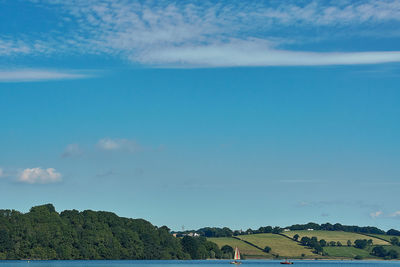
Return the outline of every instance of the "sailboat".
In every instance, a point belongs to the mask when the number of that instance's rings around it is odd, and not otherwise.
[[[234,259],[235,260],[229,263],[234,264],[240,264],[243,263],[239,261],[240,259],[240,252],[238,248],[239,247],[235,247]]]

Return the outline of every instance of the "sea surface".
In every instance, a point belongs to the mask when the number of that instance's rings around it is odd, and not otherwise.
[[[117,261],[113,260],[84,260],[74,260],[72,261],[0,261],[0,267],[186,267],[231,267],[235,266],[246,267],[275,267],[282,266],[279,260],[248,260],[242,261],[242,265],[230,265],[228,260],[199,260],[177,261],[172,261],[154,260],[150,261],[140,260],[121,260]],[[293,267],[363,267],[400,267],[400,261],[343,261],[299,260],[293,260],[294,264]]]

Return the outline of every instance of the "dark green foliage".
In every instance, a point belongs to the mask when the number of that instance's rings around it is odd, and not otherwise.
[[[390,239],[390,243],[393,245],[399,246],[400,244],[399,239],[396,237],[394,237]],[[0,233],[0,241],[1,239],[1,231]]]
[[[322,224],[320,225],[316,223],[310,222],[311,223],[303,224],[296,224],[289,227],[287,227],[287,229],[294,230],[303,230],[312,229],[317,230],[338,231],[353,232],[357,233],[376,234],[385,234],[385,231],[375,227],[366,226],[366,227],[355,226],[343,225],[339,223],[333,224],[333,225],[329,223]],[[387,232],[388,235],[399,235],[400,237],[400,231],[399,231],[392,229]]]
[[[293,236],[293,240],[298,241],[299,236],[300,235],[296,234]]]
[[[310,238],[305,236],[301,238],[300,243],[304,246],[306,246],[314,249],[313,252],[317,254],[323,253],[323,246],[320,244],[326,244],[326,241],[324,240],[318,241],[317,237],[314,237]]]
[[[233,231],[227,227],[222,228],[210,227],[204,227],[206,228],[202,228],[196,231],[198,233],[202,236],[209,237],[232,237],[233,233]]]
[[[222,253],[221,251],[215,243],[208,241],[207,241],[205,237],[194,237],[186,236],[181,239],[181,241],[182,247],[184,252],[188,253],[192,259],[201,259],[216,258],[220,258],[222,257]]]
[[[373,248],[371,254],[376,256],[378,257],[382,257],[386,259],[395,259],[399,258],[399,256],[398,252],[392,249],[388,251],[382,246],[377,246]]]
[[[393,229],[391,229],[386,232],[387,235],[400,236],[400,231]]]
[[[221,249],[222,253],[227,254],[231,254],[233,258],[234,250],[231,246],[227,245],[224,245]]]
[[[319,241],[319,242],[321,246],[321,247],[325,247],[327,244],[326,240],[322,239]]]
[[[365,239],[358,239],[354,241],[354,246],[357,248],[363,249],[368,245],[368,241]]]
[[[0,210],[0,258],[11,259],[132,259],[186,259],[190,256],[183,251],[179,240],[171,235],[168,228],[164,226],[159,228],[144,220],[123,218],[109,212],[96,212],[88,210],[81,212],[74,210],[67,210],[58,215],[53,205],[49,204],[31,208],[29,212],[25,214],[12,210]]]
[[[379,257],[385,257],[387,253],[387,251],[382,247],[384,246],[377,246],[372,249],[372,253],[371,254],[376,256]]]
[[[271,251],[271,247],[267,246],[266,246],[263,251],[267,253],[269,253]]]
[[[347,246],[350,247],[352,244],[351,240],[348,240],[347,242]]]
[[[356,260],[362,260],[363,259],[362,256],[358,255],[357,255],[353,258]]]

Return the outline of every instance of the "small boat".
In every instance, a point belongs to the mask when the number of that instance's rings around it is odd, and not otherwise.
[[[292,264],[294,263],[287,260],[284,261],[280,262],[280,264]]]
[[[240,252],[238,248],[238,247],[235,248],[234,261],[230,262],[230,264],[238,264],[236,265],[243,263],[239,261],[240,259]]]

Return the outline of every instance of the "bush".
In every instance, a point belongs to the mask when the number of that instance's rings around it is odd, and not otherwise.
[[[272,249],[268,246],[267,245],[264,249],[264,252],[269,253],[271,250]]]

